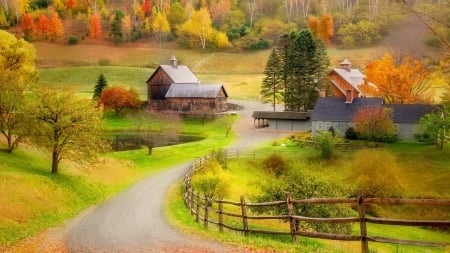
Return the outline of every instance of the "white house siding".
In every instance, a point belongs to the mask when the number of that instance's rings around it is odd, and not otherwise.
[[[403,140],[404,141],[413,141],[415,140],[414,135],[416,133],[418,125],[416,124],[400,124],[398,123],[396,124],[397,128],[397,132],[399,139]]]
[[[318,121],[312,121],[312,133],[314,137],[318,132],[322,131],[326,131],[332,126],[338,136],[345,136],[345,133],[348,128],[354,126],[354,124],[350,122],[336,122]]]

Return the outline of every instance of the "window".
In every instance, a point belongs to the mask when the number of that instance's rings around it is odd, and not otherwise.
[[[323,130],[323,122],[319,121],[317,123],[317,130]]]
[[[325,130],[331,129],[330,128],[331,126],[331,122],[325,122]]]

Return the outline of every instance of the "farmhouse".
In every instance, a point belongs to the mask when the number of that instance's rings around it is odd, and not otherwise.
[[[343,98],[347,98],[352,99],[356,97],[363,97],[366,95],[361,91],[360,87],[365,81],[365,77],[359,69],[352,68],[352,64],[347,58],[340,63],[340,68],[335,68],[331,71],[329,75],[329,79],[331,84],[331,92],[333,96]],[[368,84],[374,86],[374,85],[370,83]]]
[[[331,126],[341,136],[345,136],[345,131],[350,127],[354,127],[352,119],[356,112],[361,108],[371,106],[388,108],[392,110],[392,119],[397,131],[397,136],[403,140],[414,140],[414,133],[416,133],[419,121],[421,117],[428,113],[431,113],[437,110],[437,107],[429,104],[384,104],[382,98],[378,97],[362,97],[354,98],[351,103],[347,102],[348,99],[336,97],[320,97],[317,101],[311,116],[312,131],[313,135],[320,131],[327,131]]]
[[[228,95],[222,84],[200,84],[200,82],[187,66],[182,65],[178,65],[176,57],[172,55],[169,65],[160,65],[151,76],[147,80],[148,109],[154,111],[172,111],[186,113],[197,111],[207,111],[214,113],[223,112],[227,110],[227,99]]]

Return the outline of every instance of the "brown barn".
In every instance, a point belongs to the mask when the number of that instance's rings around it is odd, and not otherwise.
[[[172,55],[169,65],[160,65],[150,77],[147,81],[148,99],[148,109],[156,111],[166,110],[182,112],[203,111],[208,110],[214,112],[223,112],[227,110],[227,99],[228,95],[222,84],[200,84],[200,82],[187,66],[182,65],[178,65],[176,58]]]

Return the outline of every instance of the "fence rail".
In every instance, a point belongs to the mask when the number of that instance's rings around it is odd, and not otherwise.
[[[191,180],[194,173],[197,169],[201,167],[204,161],[211,157],[207,156],[193,161],[190,165],[189,169],[184,178],[184,202],[186,206],[195,217],[197,222],[202,222],[206,228],[210,224],[218,225],[219,231],[226,229],[241,232],[247,237],[250,233],[255,233],[277,235],[290,235],[293,241],[297,241],[297,236],[334,240],[347,241],[361,241],[361,252],[365,253],[369,252],[368,243],[373,242],[431,247],[443,247],[450,246],[450,242],[430,242],[407,240],[374,236],[368,236],[366,223],[376,224],[404,226],[450,227],[450,220],[412,220],[366,217],[366,206],[371,204],[388,205],[450,206],[450,199],[409,199],[387,198],[364,198],[360,196],[356,198],[317,198],[296,200],[291,198],[290,193],[286,193],[286,199],[282,201],[275,201],[259,203],[247,203],[245,197],[241,196],[239,202],[220,199],[213,199],[195,192],[191,186]],[[294,214],[294,206],[299,204],[308,205],[325,204],[329,205],[344,204],[357,206],[358,212],[358,217],[347,217],[325,218],[307,217]],[[298,222],[314,222],[338,224],[339,223],[359,223],[360,235],[338,234],[296,230]],[[266,220],[289,221],[289,231],[280,231],[260,229],[250,226],[250,222],[255,220]],[[272,207],[275,206],[285,206],[289,215],[253,215],[248,209],[253,207]],[[230,150],[225,153],[228,158],[235,157],[256,157],[256,151],[244,152],[237,150]],[[240,220],[240,226],[235,222],[232,224],[227,224],[225,219],[236,218]],[[235,208],[235,212],[229,211],[223,211]],[[211,218],[214,215],[216,219]]]

